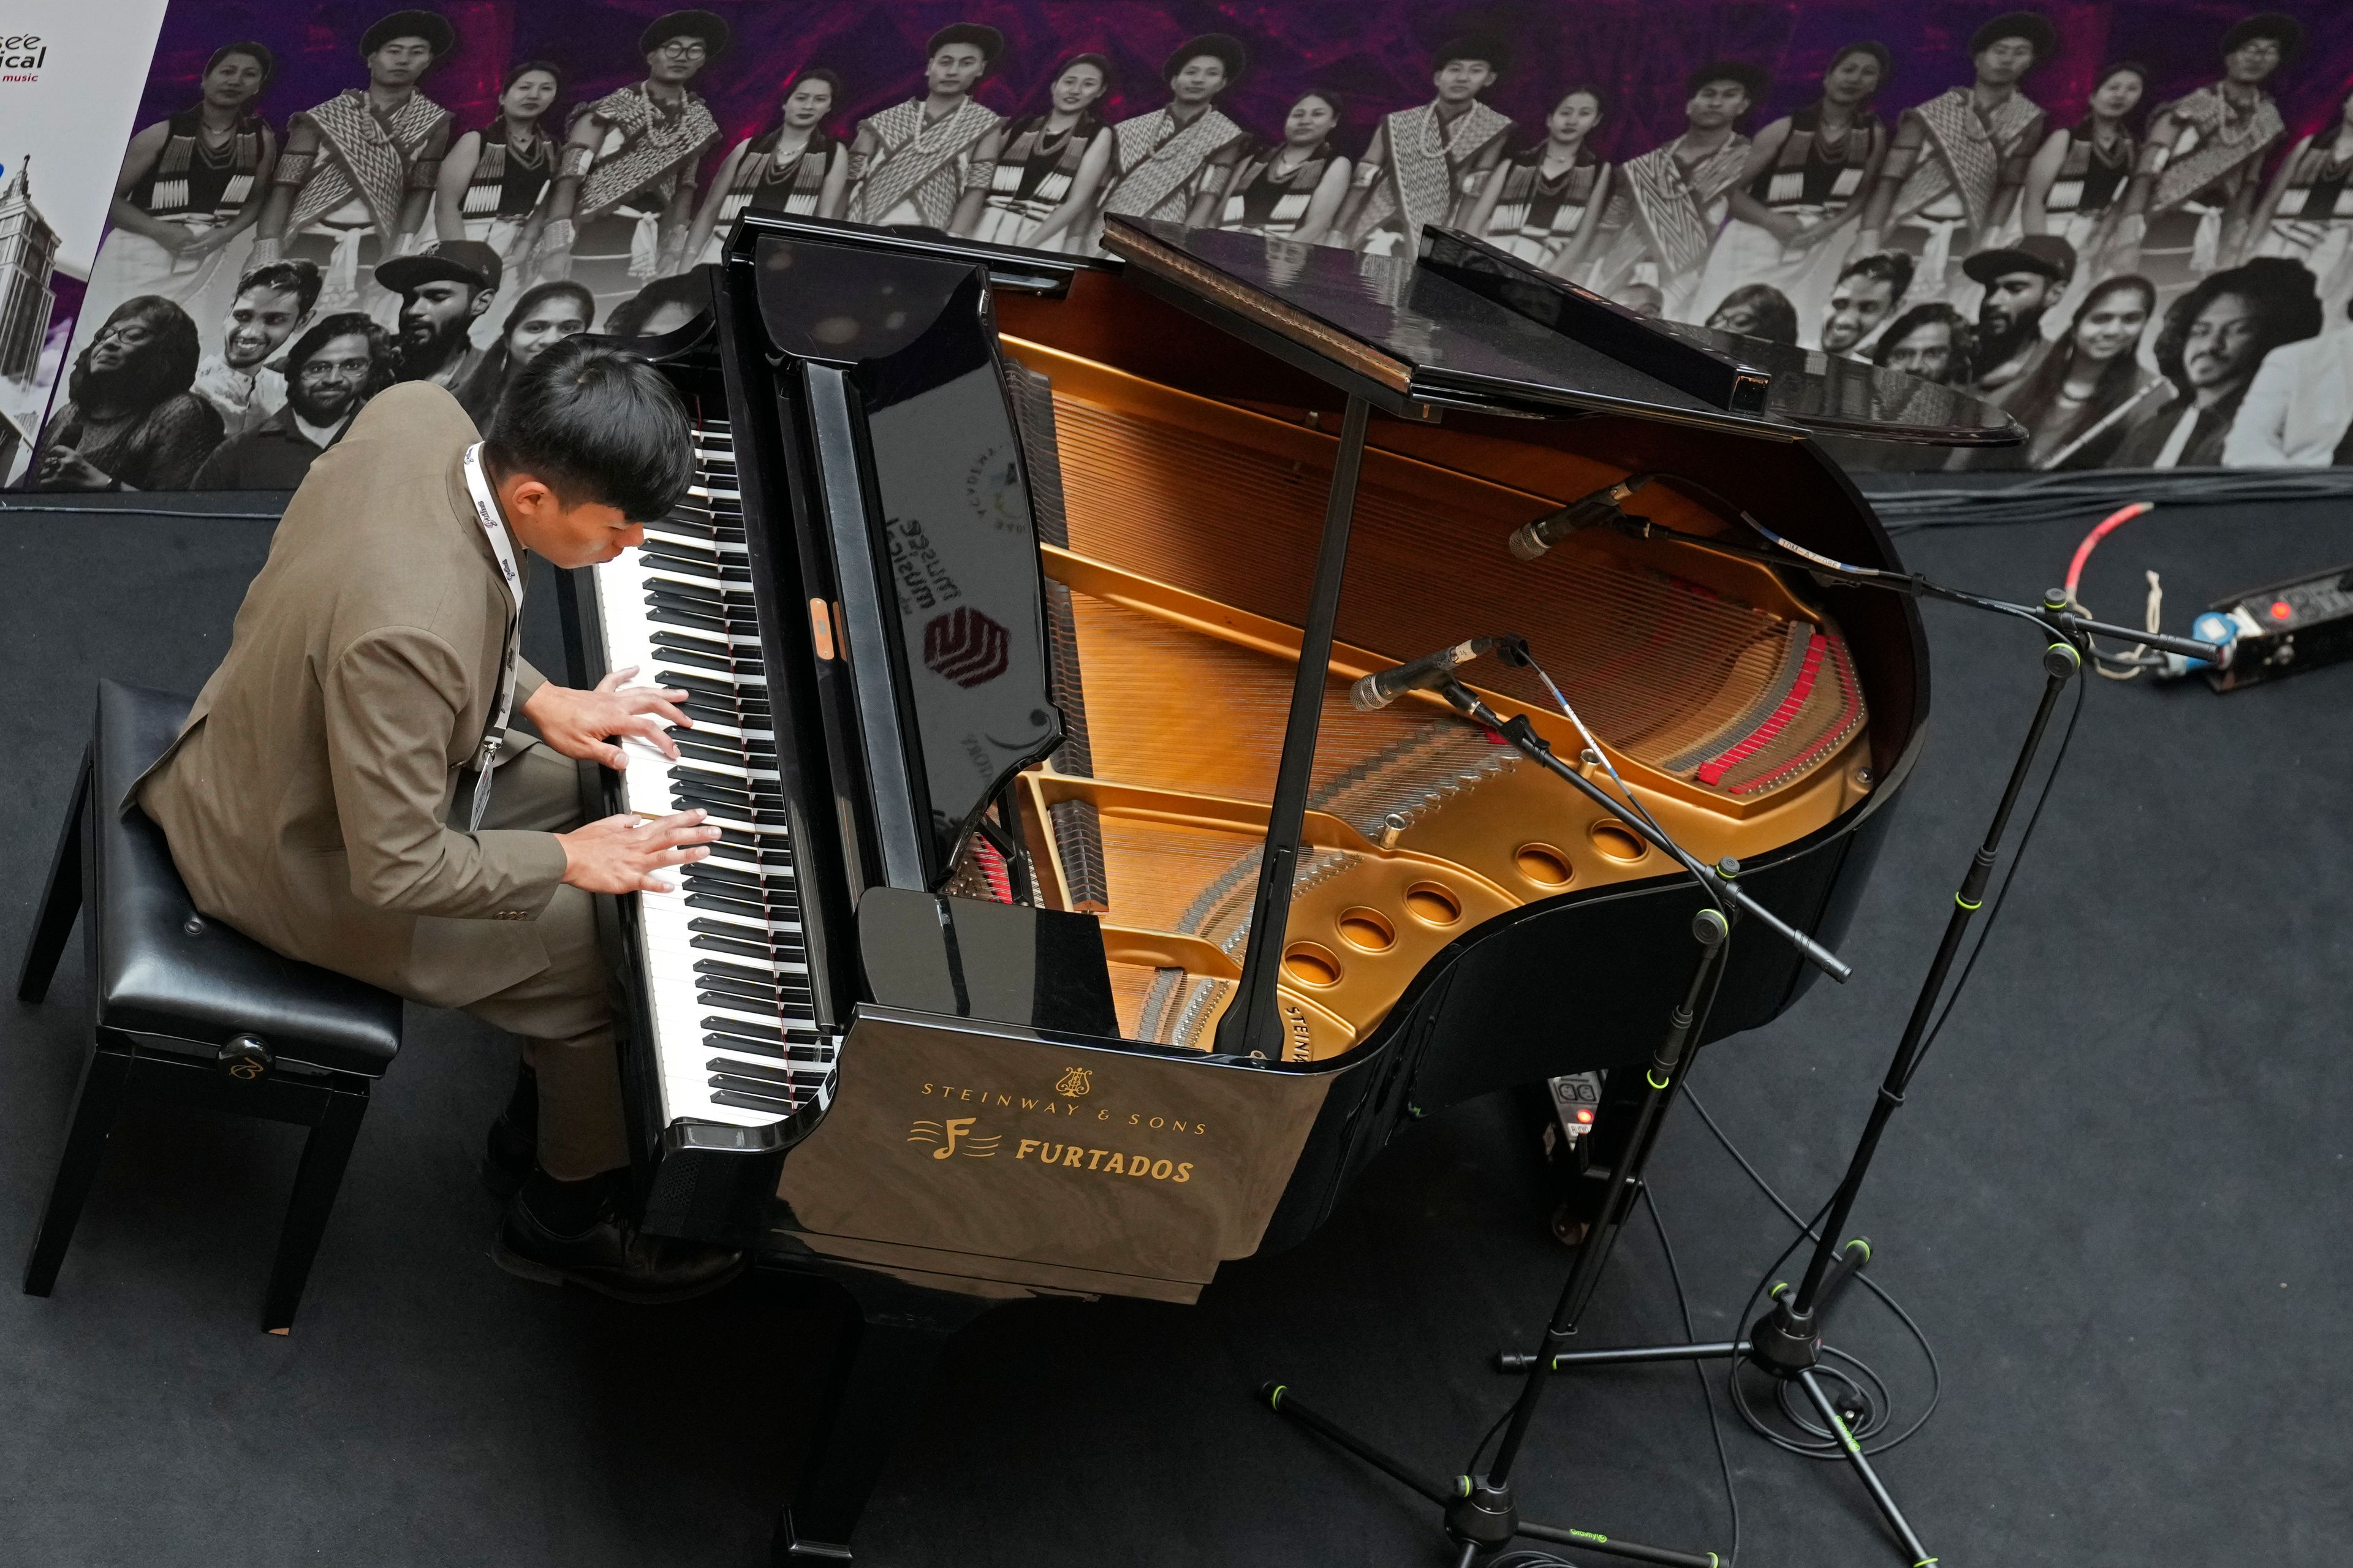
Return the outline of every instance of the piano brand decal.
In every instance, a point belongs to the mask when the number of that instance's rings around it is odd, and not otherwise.
[[[997,1152],[1001,1138],[996,1135],[971,1136],[976,1117],[948,1118],[944,1122],[922,1120],[913,1122],[906,1142],[936,1143],[931,1157],[935,1160],[944,1160],[959,1154],[968,1158],[990,1158]]]
[[[1011,638],[1004,626],[966,604],[934,617],[923,627],[923,659],[925,667],[940,677],[969,689],[1004,675],[1010,663]]]
[[[893,516],[886,524],[888,552],[901,594],[902,613],[931,611],[964,597],[963,591],[944,563],[920,520]]]
[[[1053,1095],[1045,1097],[929,1082],[922,1086],[923,1096],[1015,1113],[1085,1120],[1117,1130],[1128,1139],[1206,1136],[1206,1123],[1197,1118],[1119,1110],[1110,1106],[1082,1106],[1076,1102],[1092,1092],[1092,1069],[1073,1067],[1058,1079]],[[1066,1136],[1058,1140],[1027,1137],[1018,1139],[1013,1159],[1020,1163],[1181,1184],[1191,1182],[1197,1163],[1164,1157],[1159,1151],[1099,1146]],[[989,1158],[1001,1152],[1002,1134],[982,1131],[979,1115],[913,1121],[906,1138],[907,1142],[932,1145],[930,1158],[937,1162],[954,1157]]]

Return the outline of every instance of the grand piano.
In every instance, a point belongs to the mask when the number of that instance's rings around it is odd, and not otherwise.
[[[1951,444],[2015,442],[2015,424],[1962,395],[1852,362],[1648,322],[1444,230],[1400,258],[1113,219],[1102,262],[752,212],[734,227],[702,319],[643,347],[683,393],[695,419],[700,482],[639,548],[564,584],[575,681],[626,666],[693,693],[675,765],[650,750],[595,783],[596,812],[708,808],[723,838],[673,896],[604,900],[645,1225],[839,1282],[859,1310],[778,1525],[777,1560],[846,1561],[860,1511],[947,1337],[989,1305],[1039,1294],[1192,1301],[1224,1264],[1311,1234],[1401,1129],[1457,1100],[1644,1058],[1686,976],[1687,925],[1704,896],[1687,868],[1423,690],[1369,710],[1348,700],[1359,679],[1471,637],[1520,635],[1661,827],[1788,927],[1834,947],[1920,743],[1929,697],[1925,641],[1912,602],[1607,527],[1574,531],[1535,561],[1506,548],[1514,530],[1629,479],[1655,475],[1623,511],[1753,545],[1742,513],[1841,562],[1896,564],[1869,507],[1814,439],[1822,433]],[[1794,947],[1745,923],[1735,934],[1707,1037],[1747,1031],[1790,1005],[1815,973]],[[1576,757],[1584,742],[1534,670],[1491,659],[1461,671],[1477,695]]]

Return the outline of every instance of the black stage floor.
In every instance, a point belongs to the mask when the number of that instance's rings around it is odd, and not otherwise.
[[[1879,1248],[1871,1272],[1914,1310],[1945,1362],[1944,1408],[1883,1469],[1947,1563],[2334,1563],[2353,1523],[2347,1481],[2353,1091],[2345,1070],[2350,668],[2231,695],[2094,682],[2072,760],[1973,990],[1919,1078],[1858,1218]],[[121,1128],[53,1299],[0,1291],[0,1563],[747,1565],[759,1561],[833,1323],[828,1310],[754,1283],[689,1308],[636,1311],[507,1278],[485,1256],[495,1209],[473,1183],[480,1137],[512,1070],[501,1042],[462,1017],[412,1011],[407,1047],[375,1102],[292,1337],[258,1332],[259,1301],[297,1134],[249,1123],[140,1114]],[[1334,1223],[1295,1252],[1230,1266],[1198,1306],[1029,1303],[987,1316],[960,1341],[869,1516],[860,1560],[892,1564],[1438,1563],[1424,1511],[1254,1405],[1244,1391],[1271,1375],[1446,1474],[1506,1400],[1487,1352],[1531,1338],[1564,1269],[1508,1119],[1483,1102],[1433,1120],[1395,1145]],[[2030,635],[1936,605],[1934,735],[1846,951],[1859,978],[1818,988],[1773,1029],[1714,1048],[1694,1081],[1731,1136],[1810,1212],[1841,1167],[2040,681]],[[260,521],[0,516],[0,662],[37,719],[15,727],[0,933],[13,972],[100,675],[192,689],[216,660],[268,532]],[[1536,1510],[1608,1532],[1725,1551],[1731,1533],[1696,1380],[1664,1367],[1558,1384],[1523,1479]],[[2085,593],[2112,619],[2137,620],[2144,564],[2165,571],[2177,629],[2214,592],[2353,558],[2353,519],[2337,507],[2160,511],[2104,544]],[[1654,1186],[1705,1336],[1720,1336],[1788,1232],[1686,1109],[1666,1131]],[[79,1064],[79,945],[47,1007],[10,1011],[0,1105],[0,1259],[27,1247]],[[1896,1562],[1851,1476],[1780,1455],[1732,1426],[1746,1563],[1793,1566]],[[1957,582],[2027,598],[2061,575],[2074,525],[1913,534],[1910,559]],[[1654,1235],[1630,1234],[1590,1320],[1592,1340],[1676,1332],[1675,1305]],[[1926,1394],[1925,1367],[1880,1307],[1856,1295],[1840,1307],[1834,1336],[1890,1375],[1907,1417]]]

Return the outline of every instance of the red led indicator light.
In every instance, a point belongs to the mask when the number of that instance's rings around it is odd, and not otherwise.
[[[1594,1120],[1594,1112],[1588,1109],[1579,1109],[1576,1113],[1576,1118],[1580,1124],[1590,1124]]]
[[[2285,620],[2291,617],[2294,612],[2293,607],[2286,600],[2274,600],[2269,606],[2269,615],[2276,620]]]

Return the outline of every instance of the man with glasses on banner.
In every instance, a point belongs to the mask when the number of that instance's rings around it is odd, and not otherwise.
[[[516,255],[538,254],[540,278],[553,280],[576,277],[595,293],[601,310],[625,300],[649,280],[686,269],[686,243],[697,200],[697,165],[722,133],[709,108],[688,86],[731,42],[728,23],[708,11],[683,10],[663,16],[644,30],[638,44],[648,71],[644,81],[617,89],[582,110],[573,123],[546,205],[517,242]]]
[[[2262,165],[2268,152],[2288,130],[2267,85],[2277,69],[2303,46],[2304,27],[2295,18],[2275,13],[2247,17],[2233,25],[2221,39],[2222,79],[2161,107],[2153,118],[2135,172],[2122,200],[2110,270],[2144,273],[2164,289],[2192,281],[2232,263],[2243,246],[2261,188]]]

